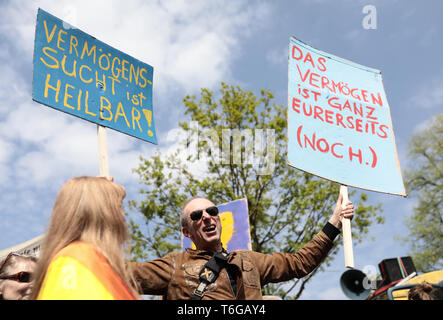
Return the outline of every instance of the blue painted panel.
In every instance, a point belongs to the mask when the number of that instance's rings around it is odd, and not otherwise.
[[[37,102],[89,121],[130,135],[152,143],[157,144],[154,121],[152,98],[153,74],[153,67],[134,58],[102,42],[39,8],[37,18],[34,55],[33,90],[33,99]]]

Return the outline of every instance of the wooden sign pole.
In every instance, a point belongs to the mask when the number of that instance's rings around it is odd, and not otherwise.
[[[354,268],[354,261],[352,241],[351,220],[347,218],[343,218],[342,222],[343,240],[344,249],[345,263],[345,267],[350,268]],[[340,188],[340,193],[343,197],[342,202],[342,210],[346,207],[347,202],[349,201],[348,194],[348,190],[347,186],[341,185]]]
[[[107,177],[105,178],[110,178],[108,159],[107,141],[106,132],[106,128],[100,125],[97,125],[98,145],[99,164],[100,172],[100,176]]]

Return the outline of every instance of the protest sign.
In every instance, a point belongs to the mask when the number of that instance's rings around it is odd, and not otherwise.
[[[37,18],[34,55],[33,90],[33,99],[37,102],[97,124],[104,127],[108,127],[152,143],[157,144],[154,121],[152,98],[153,74],[153,67],[134,58],[102,42],[39,8]]]
[[[0,261],[4,259],[9,253],[13,252],[19,254],[28,256],[28,255],[37,257],[40,255],[42,244],[44,240],[44,234],[20,244],[18,244],[8,248],[0,250]]]
[[[291,36],[289,48],[288,113],[288,161],[289,165],[318,176],[344,185],[374,191],[406,196],[399,164],[389,106],[382,81],[381,72],[332,55],[311,47]]]
[[[219,214],[222,226],[221,241],[224,248],[230,252],[239,249],[251,250],[251,245],[249,221],[247,198],[236,200],[217,206],[219,210]],[[191,248],[195,249],[195,246],[190,239],[182,235],[182,247],[184,251],[187,248]]]

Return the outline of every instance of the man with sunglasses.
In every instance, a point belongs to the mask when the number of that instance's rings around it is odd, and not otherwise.
[[[261,291],[263,285],[304,277],[316,268],[328,254],[333,245],[333,241],[340,232],[343,217],[352,219],[354,214],[354,208],[351,202],[347,203],[342,210],[342,197],[340,194],[332,215],[327,224],[302,248],[294,254],[284,253],[265,254],[247,250],[238,250],[228,253],[224,249],[220,239],[222,227],[217,207],[210,200],[200,197],[192,198],[184,205],[180,217],[183,235],[190,238],[196,246],[196,250],[188,249],[184,252],[173,252],[161,258],[146,262],[133,262],[133,268],[137,279],[144,294],[157,295],[162,295],[164,299],[208,299],[221,300],[238,299],[242,300],[263,298]]]
[[[220,219],[218,215],[218,208],[209,200],[202,198],[194,198],[196,199],[189,200],[187,205],[185,205],[181,215],[180,219],[183,235],[191,239],[192,241],[198,249],[212,252],[221,252],[223,248],[220,240],[222,227]]]
[[[25,256],[10,252],[0,265],[0,300],[25,300],[29,299],[32,288],[31,276],[36,266],[37,259],[32,256]]]

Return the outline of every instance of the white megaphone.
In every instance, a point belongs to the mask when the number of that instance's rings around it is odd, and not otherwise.
[[[366,274],[361,271],[357,269],[349,269],[342,274],[340,281],[341,288],[345,295],[349,298],[353,300],[364,300],[369,296],[370,292],[370,287],[366,285],[368,282]]]
[[[361,271],[354,268],[354,261],[352,243],[352,237],[350,219],[344,218],[342,222],[344,252],[345,258],[345,266],[349,269],[343,273],[340,279],[340,285],[345,295],[351,299],[356,300],[364,300],[370,295],[370,288],[366,287],[367,278],[366,274]],[[342,208],[344,208],[348,201],[348,193],[347,186],[340,186],[340,193],[343,197],[342,202]]]

